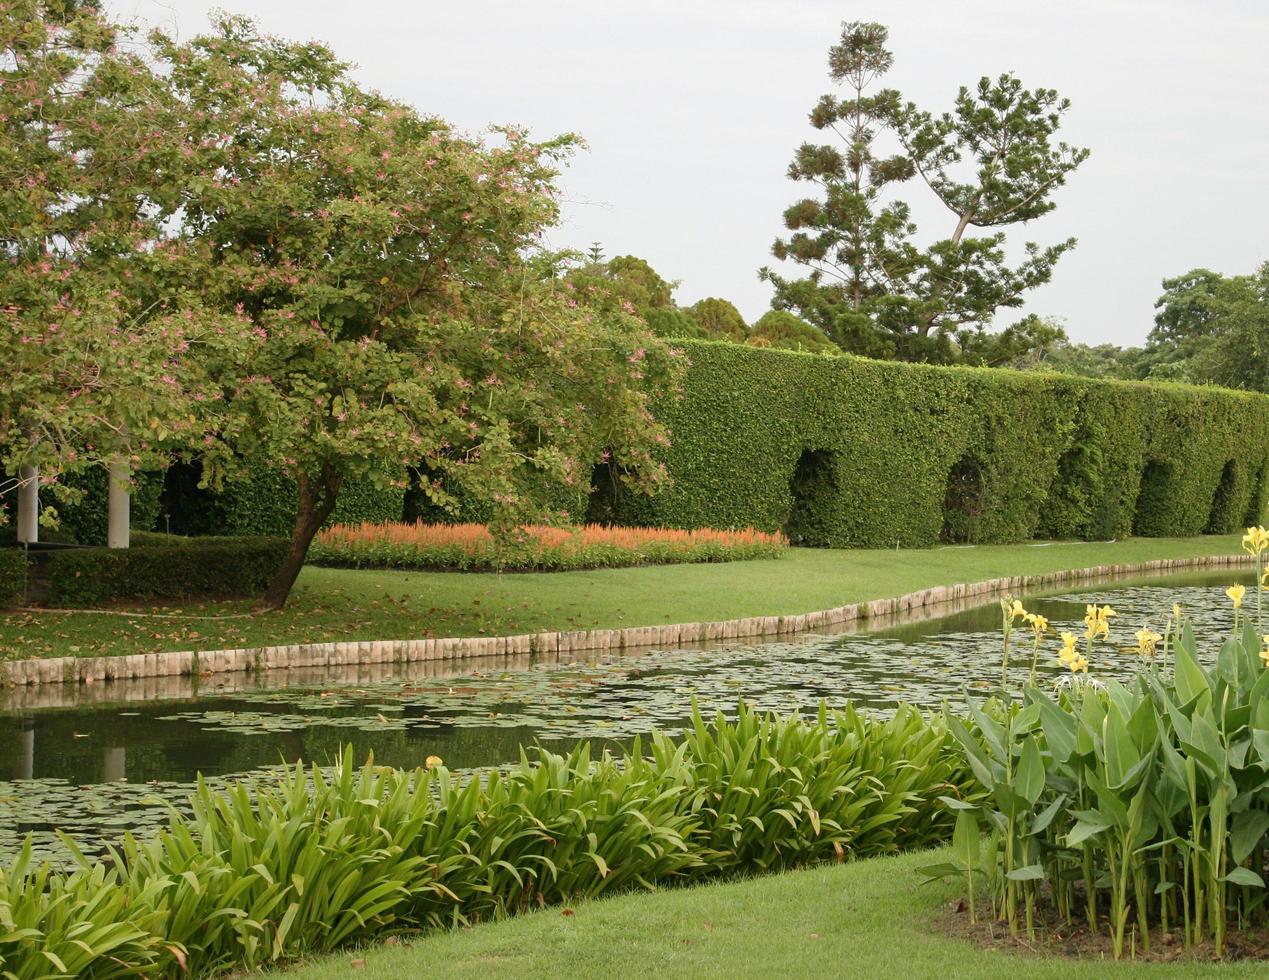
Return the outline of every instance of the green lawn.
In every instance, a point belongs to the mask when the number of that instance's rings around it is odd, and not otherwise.
[[[1233,535],[1172,539],[1135,539],[1111,543],[1057,542],[894,551],[795,549],[782,559],[718,564],[680,565],[558,573],[438,573],[305,568],[286,610],[253,615],[250,602],[207,602],[134,610],[147,615],[13,611],[0,615],[0,660],[42,656],[124,654],[165,650],[226,648],[343,639],[386,639],[512,633],[545,630],[648,625],[802,613],[853,602],[896,595],[930,586],[1104,564],[1235,553],[1240,539]]]
[[[323,980],[356,976],[369,980],[406,977],[665,977],[817,977],[1062,978],[1121,976],[1242,978],[1265,976],[1264,962],[1222,964],[1079,961],[982,947],[941,932],[936,924],[958,893],[953,885],[921,886],[915,868],[949,858],[935,851],[650,894],[634,893],[576,905],[570,915],[555,907],[512,919],[414,940],[410,945],[383,946],[338,955],[285,972],[285,977]]]

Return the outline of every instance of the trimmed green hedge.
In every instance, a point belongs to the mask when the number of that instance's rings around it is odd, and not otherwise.
[[[196,487],[200,474],[197,466],[177,465],[170,469],[159,513],[169,516],[171,532],[184,535],[205,535],[290,536],[298,502],[294,482],[281,473],[268,473],[229,485],[220,494]],[[402,488],[380,489],[369,485],[346,482],[339,490],[336,509],[326,524],[397,521],[402,520],[405,492]]]
[[[0,607],[16,602],[25,592],[27,566],[25,551],[17,547],[0,547]]]
[[[42,555],[48,584],[47,605],[68,607],[91,606],[117,600],[144,600],[219,597],[248,597],[261,594],[286,553],[287,540],[278,538],[244,537],[207,537],[174,544],[175,538],[162,545],[140,543],[127,549],[91,548],[49,552]]]
[[[41,505],[53,505],[58,513],[59,528],[73,542],[86,545],[106,545],[107,538],[109,477],[107,469],[99,466],[65,477],[65,484],[84,491],[83,496],[73,503],[59,503],[48,489],[41,492]],[[154,528],[160,512],[160,498],[165,476],[160,472],[143,472],[135,475],[131,492],[129,523],[132,528],[147,531]],[[41,539],[54,540],[42,530]]]
[[[940,541],[1000,542],[1038,537],[1102,539],[1136,534],[1157,536],[1226,531],[1262,519],[1269,461],[1269,397],[1214,388],[1090,380],[1055,374],[925,366],[753,348],[715,342],[681,341],[692,363],[680,401],[664,403],[659,411],[672,430],[672,444],[663,456],[675,485],[653,498],[622,494],[616,509],[620,523],[688,528],[752,526],[770,531],[786,527],[795,543],[825,546],[926,546]]]

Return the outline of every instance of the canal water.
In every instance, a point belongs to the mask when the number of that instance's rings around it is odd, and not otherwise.
[[[779,713],[853,702],[883,712],[904,700],[932,709],[993,691],[1000,679],[1000,611],[995,599],[982,606],[915,623],[841,635],[813,635],[762,643],[738,641],[711,649],[654,650],[550,662],[530,658],[445,665],[414,665],[399,675],[390,668],[314,671],[279,688],[269,679],[223,680],[194,692],[151,690],[138,695],[99,686],[88,700],[78,691],[58,705],[59,692],[20,690],[0,705],[0,860],[6,859],[30,832],[41,852],[58,855],[57,830],[67,831],[92,850],[126,830],[147,830],[166,822],[170,802],[179,805],[198,773],[217,781],[302,759],[323,764],[349,744],[359,760],[371,753],[380,764],[414,767],[436,754],[452,769],[475,771],[517,760],[522,745],[567,750],[580,738],[620,745],[653,728],[675,731],[689,719],[694,701],[705,714],[733,712],[739,699]],[[1093,677],[1128,677],[1137,667],[1134,632],[1145,625],[1161,631],[1174,602],[1181,603],[1200,637],[1227,632],[1232,617],[1224,589],[1234,581],[1253,582],[1243,571],[1134,580],[1083,587],[1071,593],[1027,597],[1027,608],[1048,617],[1054,629],[1080,632],[1087,602],[1113,605],[1111,642],[1097,644],[1090,670]],[[1019,627],[1014,640],[1013,676],[1021,683],[1030,668],[1030,633]],[[1040,647],[1039,674],[1049,684],[1060,676],[1055,633]]]

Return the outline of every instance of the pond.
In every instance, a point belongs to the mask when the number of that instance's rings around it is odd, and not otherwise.
[[[740,698],[770,711],[813,710],[822,699],[832,705],[851,700],[883,712],[903,699],[931,709],[995,689],[1000,673],[999,609],[994,599],[977,608],[907,625],[836,636],[810,635],[774,642],[733,641],[727,647],[606,654],[561,663],[472,661],[450,673],[420,665],[405,675],[365,679],[357,673],[315,673],[304,683],[280,689],[248,686],[238,691],[203,691],[197,696],[31,709],[11,707],[0,714],[0,860],[8,857],[30,831],[42,852],[57,853],[55,829],[67,830],[94,850],[126,829],[146,830],[166,821],[169,801],[179,802],[198,772],[217,780],[302,759],[326,763],[345,745],[383,764],[412,767],[437,754],[451,769],[478,770],[514,761],[525,744],[565,751],[581,737],[621,744],[653,728],[675,731],[689,719],[694,700],[706,714],[733,711]],[[1227,631],[1231,612],[1223,589],[1235,580],[1253,584],[1244,571],[1131,580],[1027,599],[1027,608],[1047,616],[1055,630],[1080,631],[1086,602],[1110,603],[1116,609],[1111,642],[1097,645],[1092,675],[1127,677],[1136,665],[1134,632],[1145,624],[1161,631],[1173,602],[1181,602],[1200,635]],[[1029,668],[1030,634],[1017,633],[1014,674],[1020,683]],[[1041,650],[1040,671],[1050,682],[1060,675],[1053,638]]]

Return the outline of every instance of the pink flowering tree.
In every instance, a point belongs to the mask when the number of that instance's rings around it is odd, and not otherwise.
[[[288,473],[298,488],[290,552],[264,598],[269,607],[284,604],[316,532],[330,515],[345,481],[395,484],[417,465],[436,479],[427,489],[442,506],[456,492],[496,502],[502,530],[527,520],[576,516],[545,513],[543,488],[555,483],[586,489],[591,465],[606,451],[619,461],[631,484],[650,490],[666,478],[652,453],[667,436],[649,410],[650,393],[677,385],[677,355],[628,312],[587,309],[562,284],[560,257],[542,248],[543,232],[557,220],[557,166],[577,144],[571,136],[535,143],[516,127],[497,128],[482,140],[358,86],[328,48],[262,36],[248,20],[222,16],[212,34],[181,43],[154,34],[156,77],[165,80],[164,104],[139,146],[143,173],[175,176],[160,216],[172,233],[165,262],[151,270],[160,294],[196,284],[198,306],[215,312],[213,329],[242,337],[242,345],[225,339],[199,363],[221,396],[204,407],[197,447],[207,480],[216,484],[261,469]]]
[[[241,340],[240,331],[224,328],[215,312],[201,309],[199,295],[175,277],[165,277],[175,286],[157,290],[155,272],[174,261],[180,244],[168,242],[154,198],[171,198],[171,187],[143,168],[141,148],[153,126],[155,81],[144,61],[116,47],[119,34],[90,4],[5,0],[0,3],[0,273],[0,475],[0,520],[4,520],[21,466],[36,466],[62,500],[71,495],[59,477],[87,467],[125,460],[134,468],[163,465],[172,449],[196,438],[206,421],[198,403],[215,404],[219,394],[199,364],[211,348],[224,353]]]

